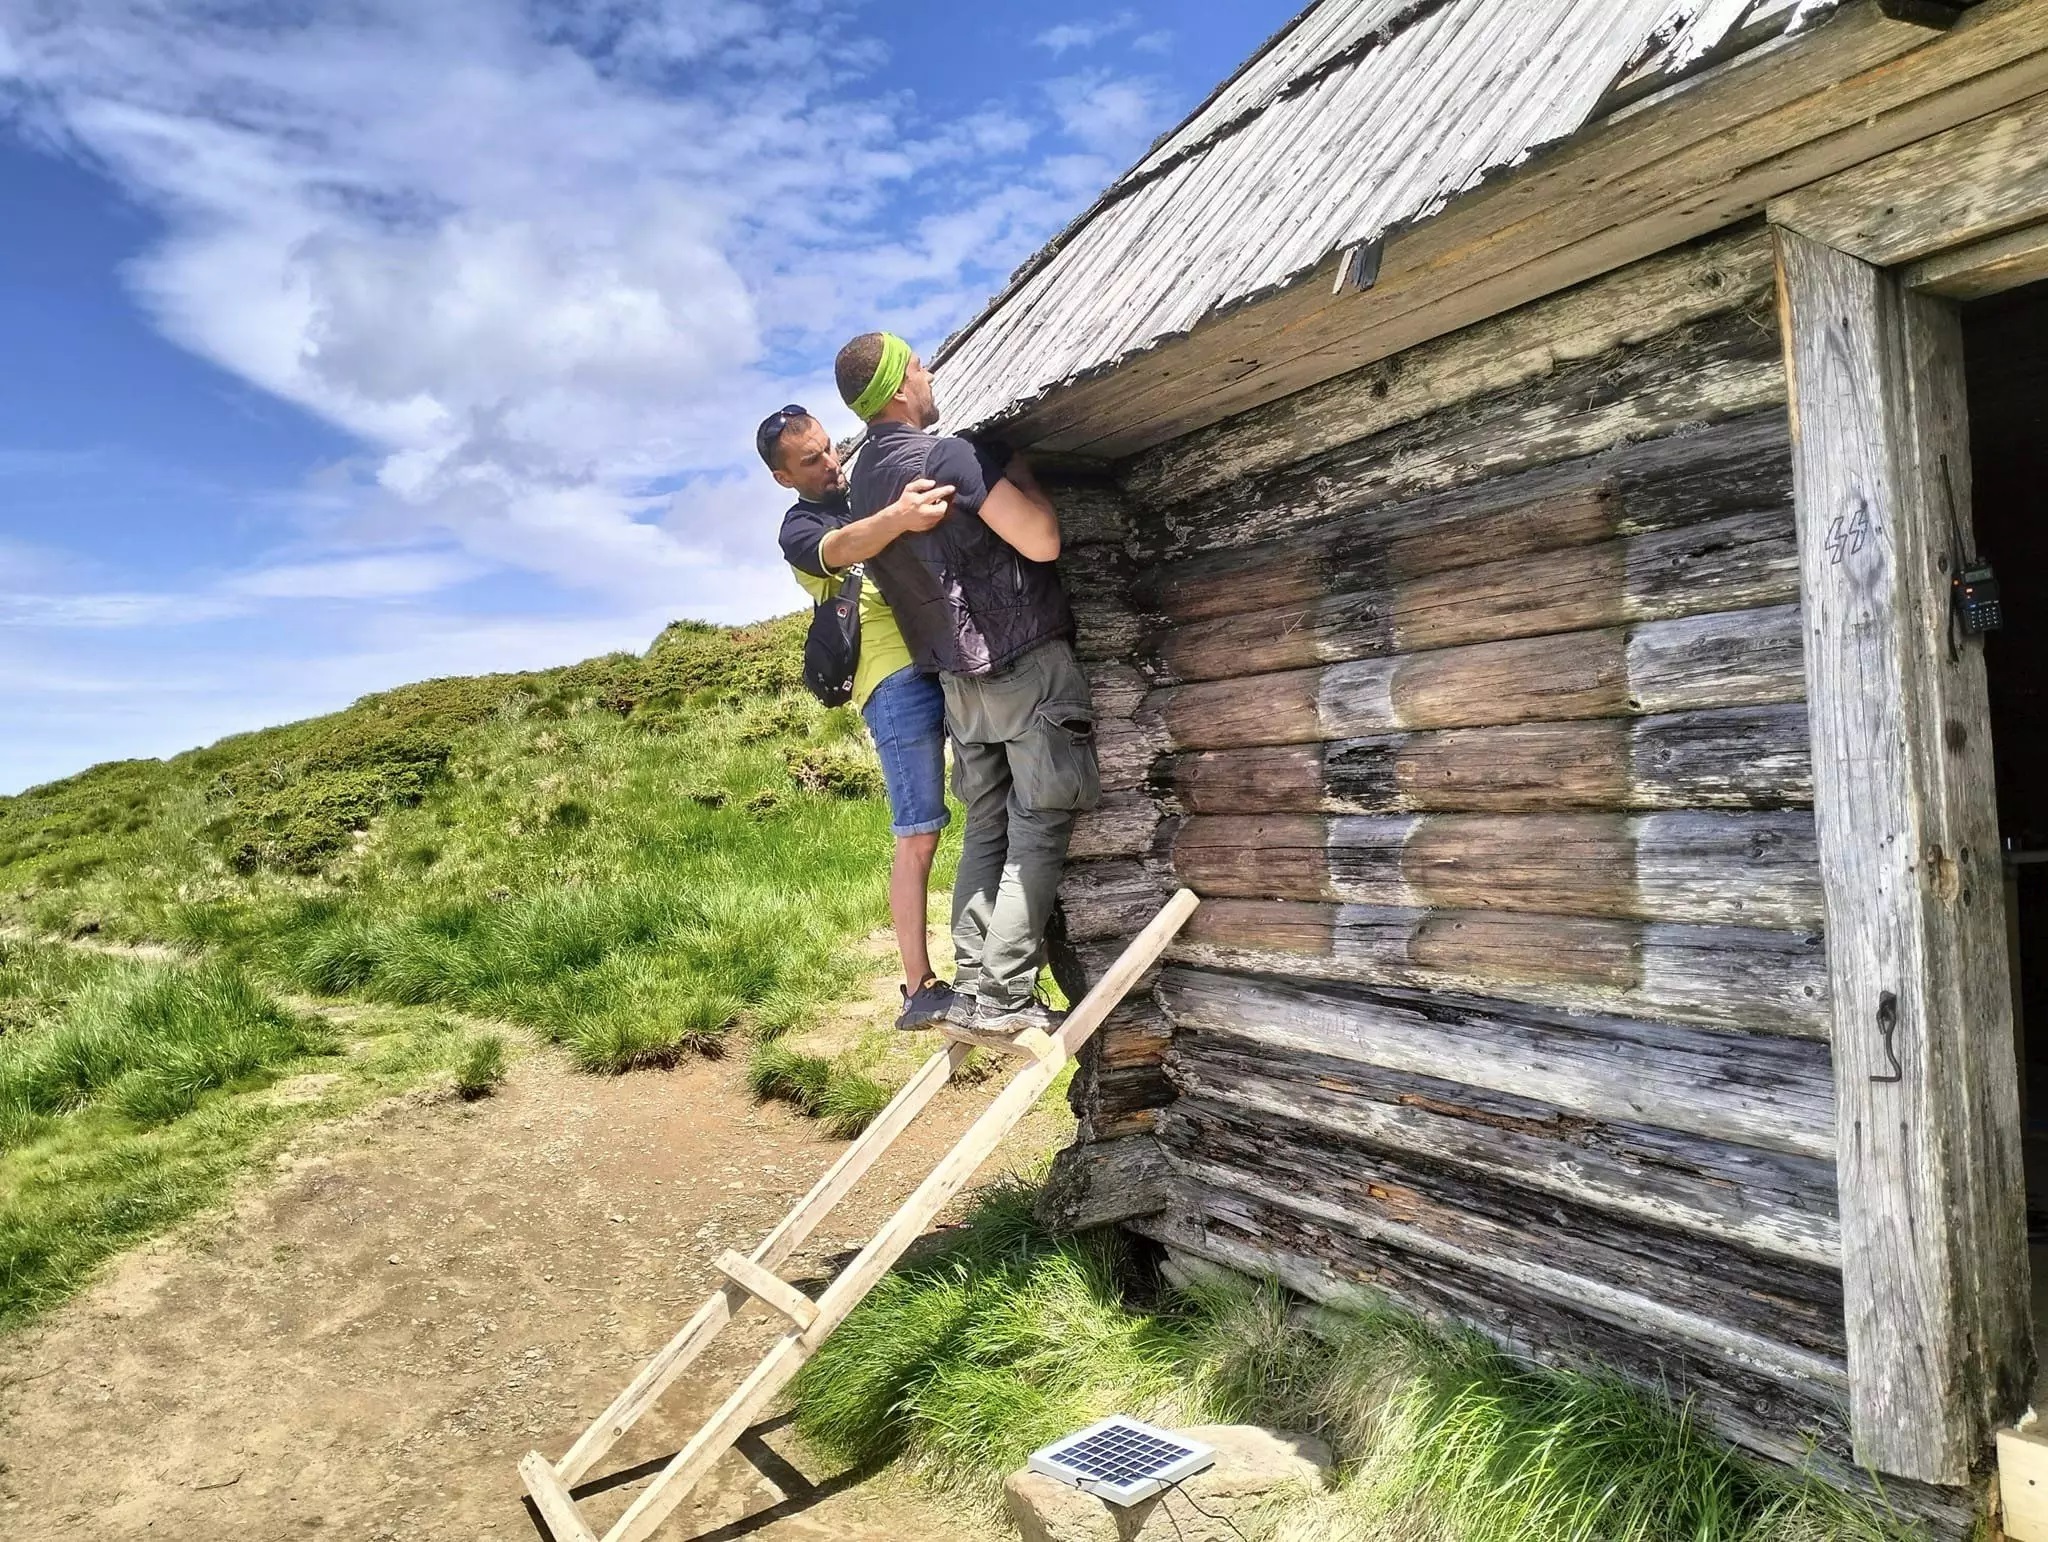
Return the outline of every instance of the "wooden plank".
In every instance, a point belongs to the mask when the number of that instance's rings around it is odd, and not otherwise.
[[[1374,586],[1168,628],[1147,638],[1146,651],[1166,677],[1182,680],[1225,678],[1315,664],[1772,606],[1797,597],[1797,557],[1789,499],[1781,508],[1740,514],[1683,528],[1419,576],[1374,575]]]
[[[1218,968],[1491,996],[1572,1010],[1589,1010],[1808,1037],[1825,1037],[1829,1027],[1826,959],[1820,936],[1774,930],[1502,912],[1456,911],[1287,901],[1215,899],[1175,948],[1173,959]]]
[[[1845,1381],[1840,1273],[1835,1266],[1760,1254],[1717,1238],[1617,1215],[1556,1192],[1532,1192],[1413,1154],[1384,1150],[1289,1118],[1273,1119],[1225,1100],[1182,1098],[1164,1122],[1162,1138],[1178,1172],[1219,1189],[1248,1193],[1415,1254],[1453,1258],[1581,1307],[1626,1313],[1637,1325],[1719,1347],[1732,1331],[1756,1358],[1773,1357],[1786,1374],[1831,1375]]]
[[[1588,359],[1768,297],[1775,281],[1768,233],[1753,228],[1676,249],[1444,338],[1417,347],[1160,446],[1134,463],[1125,480],[1129,495],[1143,505],[1179,501],[1235,481],[1256,477],[1462,401],[1514,387],[1556,371],[1558,365]]]
[[[1133,576],[1133,605],[1184,622],[1287,606],[1406,580],[1740,514],[1791,507],[1789,439],[1784,411],[1775,406],[1691,431],[1622,444],[1585,456],[1471,485],[1390,501],[1375,501],[1376,483],[1346,480],[1336,462],[1316,460],[1321,475],[1295,486],[1269,475],[1249,484],[1233,483],[1179,504],[1191,541],[1198,531],[1211,550],[1145,566]],[[1133,539],[1157,547],[1183,539],[1155,513],[1145,517]],[[1285,532],[1261,536],[1262,513],[1274,499],[1293,500]]]
[[[1885,154],[1830,178],[1771,201],[1769,212],[1772,223],[1877,266],[1902,265],[2048,219],[2048,95],[2038,96]]]
[[[1674,711],[1799,701],[1805,695],[1796,604],[1615,627],[1473,644],[1379,658],[1352,659],[1318,668],[1232,675],[1162,690],[1149,699],[1141,718],[1162,721],[1175,749],[1212,749],[1344,739],[1388,732],[1668,714]],[[1219,657],[1212,668],[1232,667]]]
[[[1325,1056],[1553,1105],[1569,1115],[1681,1131],[1720,1141],[1831,1160],[1835,1150],[1832,1080],[1824,1043],[1593,1014],[1575,1014],[1499,999],[1189,968],[1175,963],[1163,972],[1158,995],[1177,1030],[1225,1036],[1277,1061],[1289,1053]]]
[[[1812,817],[1803,811],[1731,812],[1688,811],[1651,814],[1445,815],[1345,816],[1297,815],[1196,816],[1182,823],[1173,840],[1174,873],[1205,896],[1317,900],[1429,908],[1528,910],[1561,914],[1816,929],[1823,917]]]
[[[1444,215],[1389,238],[1374,290],[1331,300],[1329,266],[1273,298],[1237,308],[1097,380],[1063,388],[1031,407],[1010,430],[1018,443],[1068,444],[1108,460],[1127,455],[1749,216],[1774,196],[2041,91],[2048,82],[2040,57],[2047,36],[2029,0],[1989,0],[1939,38],[1859,7],[1780,49],[1770,50],[1650,108],[1631,110],[1533,159],[1528,168],[1454,201]],[[1091,425],[1085,436],[1059,433],[1060,420]]]
[[[1749,1248],[1839,1270],[1833,1156],[1795,1155],[1615,1118],[1593,1118],[1529,1098],[1238,1036],[1189,1028],[1177,1034],[1167,1070],[1181,1099],[1207,1098],[1267,1119],[1308,1124],[1384,1150],[1411,1153],[1508,1183],[1669,1227],[1720,1237]],[[1178,1102],[1158,1121],[1169,1139],[1175,1138]]]
[[[1948,654],[1949,497],[1968,520],[1969,465],[1960,335],[1952,310],[1856,259],[1785,230],[1780,233],[1781,293],[1794,394],[1796,487],[1809,641],[1806,652],[1815,740],[1817,830],[1829,927],[1854,1440],[1859,1461],[1926,1482],[1964,1482],[1996,1423],[2020,1407],[2030,1358],[2024,1200],[1997,827],[1981,652],[1974,643]]]
[[[930,1057],[869,1126],[826,1170],[798,1204],[752,1253],[752,1261],[771,1271],[789,1258],[948,1081],[969,1053],[964,1047],[949,1047]],[[565,1485],[574,1485],[625,1435],[718,1335],[749,1296],[740,1286],[729,1282],[713,1291],[681,1331],[648,1361],[602,1415],[587,1428],[554,1470]]]
[[[1766,706],[1680,713],[1655,717],[1389,734],[1317,744],[1183,753],[1166,762],[1161,772],[1191,813],[1327,812],[1331,813],[1472,812],[1527,813],[1578,809],[1787,808],[1811,804],[1806,714],[1800,706]]]
[[[990,1050],[1000,1054],[1035,1061],[1050,1051],[1050,1038],[1043,1032],[1032,1027],[1013,1035],[978,1029],[971,1026],[942,1021],[936,1026],[941,1036],[960,1044]]]
[[[1752,1449],[1795,1466],[1811,1457],[1814,1444],[1846,1456],[1839,1370],[1802,1363],[1814,1375],[1778,1374],[1793,1367],[1759,1363],[1732,1334],[1717,1347],[1641,1324],[1635,1314],[1594,1309],[1449,1256],[1420,1255],[1260,1197],[1188,1182],[1166,1212],[1133,1223],[1133,1228],[1168,1245],[1255,1276],[1275,1277],[1302,1294],[1342,1310],[1370,1312],[1388,1297],[1441,1327],[1477,1329],[1520,1360],[1626,1377],[1661,1395],[1689,1400],[1710,1424]]]
[[[715,1261],[715,1268],[751,1295],[789,1320],[799,1329],[808,1328],[817,1318],[817,1307],[811,1299],[773,1273],[734,1250],[728,1250]]]
[[[1907,288],[1958,301],[1975,300],[2048,279],[2048,222],[2041,222],[1922,260],[1908,267],[1903,277]]]
[[[1060,1070],[1131,987],[1150,968],[1199,903],[1194,894],[1177,893],[1066,1018],[1053,1040],[1054,1050],[1018,1072],[913,1193],[816,1300],[817,1316],[808,1330],[789,1330],[740,1386],[629,1507],[605,1538],[605,1542],[641,1542],[659,1528],[706,1472],[794,1376],[817,1346],[837,1327],[967,1183],[1011,1128],[1034,1107]]]
[[[598,1542],[597,1535],[583,1519],[569,1492],[545,1457],[537,1451],[529,1451],[519,1464],[520,1475],[554,1542]]]

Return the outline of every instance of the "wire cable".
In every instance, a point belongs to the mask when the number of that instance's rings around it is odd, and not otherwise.
[[[1229,1515],[1204,1509],[1184,1487],[1184,1480],[1162,1480],[1169,1491],[1177,1492],[1198,1515],[1210,1520],[1220,1520],[1243,1542],[1251,1542],[1250,1538],[1240,1529]],[[1176,1537],[1186,1541],[1179,1522],[1169,1503],[1164,1507],[1174,1526]]]

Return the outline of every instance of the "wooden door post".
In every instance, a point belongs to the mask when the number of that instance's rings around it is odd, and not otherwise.
[[[2032,1362],[2020,1133],[1988,708],[1980,644],[1949,632],[1951,522],[1969,530],[1970,467],[1961,332],[1952,304],[1907,291],[1895,275],[1782,227],[1777,233],[1781,316],[1788,364],[1818,839],[1826,907],[1852,1437],[1858,1460],[1878,1471],[1946,1485],[1964,1482],[1986,1455],[1992,1425],[2019,1412]]]

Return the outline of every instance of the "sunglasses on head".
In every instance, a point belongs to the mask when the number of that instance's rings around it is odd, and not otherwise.
[[[772,451],[791,422],[812,417],[806,408],[797,404],[789,404],[764,419],[757,430],[757,451],[770,465],[774,464]]]

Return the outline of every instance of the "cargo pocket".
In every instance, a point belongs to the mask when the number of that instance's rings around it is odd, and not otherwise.
[[[1101,796],[1095,744],[1095,712],[1086,701],[1052,701],[1038,706],[1029,729],[1015,744],[1014,772],[1018,797],[1025,808],[1047,811],[1083,811],[1095,809]]]

